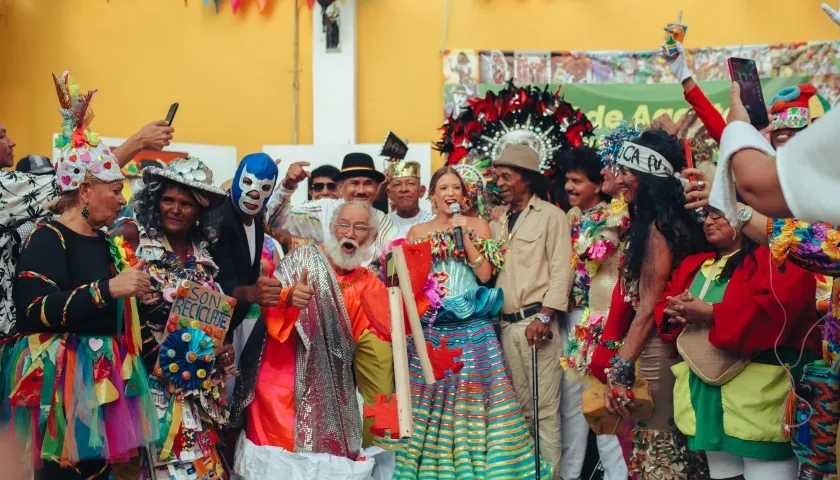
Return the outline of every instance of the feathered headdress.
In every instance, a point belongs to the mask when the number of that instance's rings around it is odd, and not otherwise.
[[[61,131],[55,142],[55,147],[61,149],[56,168],[59,189],[63,192],[76,190],[88,172],[104,182],[109,182],[125,178],[120,170],[118,162],[108,147],[101,145],[96,133],[89,131],[88,127],[93,119],[93,112],[89,107],[96,90],[82,94],[81,89],[68,72],[64,72],[60,78],[53,76],[60,107],[59,111],[62,117]]]
[[[489,218],[490,211],[493,207],[501,204],[498,187],[496,185],[494,172],[490,158],[482,155],[477,151],[473,150],[457,164],[452,165],[465,182],[467,189],[462,207],[464,211],[468,212],[474,209],[477,214],[485,219]]]
[[[559,91],[553,92],[533,86],[517,87],[511,82],[498,93],[487,92],[485,97],[470,100],[469,106],[456,118],[449,118],[441,129],[443,138],[434,146],[439,151],[448,154],[447,165],[457,165],[471,152],[476,151],[480,157],[492,161],[498,157],[505,146],[512,144],[523,144],[531,147],[539,154],[541,161],[541,170],[551,183],[554,202],[558,201],[558,192],[562,195],[564,180],[560,160],[565,151],[583,145],[583,139],[592,135],[594,129],[591,123],[582,112],[563,99]]]
[[[86,142],[95,147],[98,143],[98,137],[87,129],[95,116],[90,107],[92,99],[97,90],[93,90],[81,95],[81,88],[68,72],[64,72],[60,78],[53,76],[60,107],[59,111],[62,117],[61,132],[55,143],[55,147],[60,149],[72,142],[76,148]]]
[[[645,128],[635,123],[629,123],[623,120],[618,126],[610,130],[599,139],[598,146],[598,152],[602,165],[606,167],[615,165],[617,159],[616,157],[620,151],[624,143],[640,136]]]

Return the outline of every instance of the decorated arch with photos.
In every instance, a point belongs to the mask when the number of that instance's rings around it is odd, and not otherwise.
[[[444,88],[444,119],[456,116],[468,105],[469,99],[499,91],[510,81],[517,85],[537,85],[553,91],[559,89],[565,100],[584,112],[595,128],[595,137],[616,126],[623,120],[646,124],[665,112],[677,121],[690,109],[683,97],[683,91],[658,51],[623,52],[619,51],[558,52],[451,50],[444,53],[442,60]],[[715,106],[722,112],[727,111],[730,82],[726,61],[729,56],[756,60],[762,82],[765,98],[769,99],[781,88],[807,82],[814,83],[824,104],[832,107],[840,98],[840,68],[837,57],[840,40],[774,45],[756,45],[692,49],[686,50],[686,62],[695,75],[695,79]]]

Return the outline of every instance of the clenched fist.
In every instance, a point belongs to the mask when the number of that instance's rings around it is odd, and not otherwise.
[[[109,287],[110,293],[113,298],[126,298],[135,297],[142,298],[152,291],[149,275],[143,269],[146,263],[145,260],[140,260],[137,264],[120,272],[116,277],[109,280]]]
[[[300,309],[304,309],[308,307],[312,297],[312,290],[308,283],[308,271],[305,267],[302,272],[299,281],[294,286],[287,299],[287,305]]]
[[[249,303],[256,303],[263,307],[271,307],[279,305],[282,288],[281,282],[271,277],[265,276],[260,276],[257,280],[251,291],[251,295],[249,299]]]
[[[310,173],[303,169],[311,164],[308,162],[295,162],[290,165],[286,173],[285,179],[283,181],[283,185],[286,189],[293,190],[301,182],[305,179],[310,176]]]

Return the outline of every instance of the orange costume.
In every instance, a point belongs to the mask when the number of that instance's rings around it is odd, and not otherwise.
[[[294,453],[295,399],[295,380],[297,333],[294,327],[300,312],[298,308],[286,305],[293,286],[282,290],[279,306],[263,309],[263,317],[270,340],[266,341],[265,349],[259,370],[254,399],[248,410],[246,433],[247,438],[257,446],[278,446]],[[371,327],[361,305],[361,294],[364,290],[383,288],[382,282],[366,268],[359,267],[344,276],[334,271],[350,321],[353,338],[357,345],[355,360],[357,387],[367,403],[374,405],[373,393],[391,393],[393,379],[390,345],[371,333]],[[378,381],[369,381],[372,372],[376,373],[388,370],[388,375]],[[382,358],[383,349],[388,352],[388,358]]]

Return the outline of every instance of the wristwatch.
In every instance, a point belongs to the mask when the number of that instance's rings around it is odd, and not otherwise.
[[[737,232],[741,232],[746,224],[751,220],[753,213],[753,209],[748,206],[740,209],[737,213],[737,222],[734,227]]]
[[[538,313],[537,315],[536,313],[536,318],[542,323],[547,326],[551,321],[551,316],[544,313]]]

